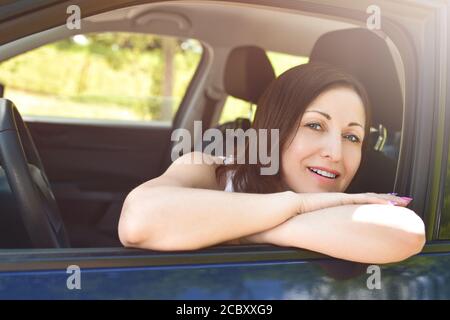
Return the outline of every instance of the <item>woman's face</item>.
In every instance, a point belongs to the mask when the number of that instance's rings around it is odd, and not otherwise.
[[[285,185],[290,189],[298,193],[311,192],[341,192],[345,191],[359,168],[361,159],[362,143],[364,138],[365,114],[363,103],[357,93],[352,89],[344,87],[336,87],[322,93],[307,107],[300,123],[299,129],[290,135],[282,152],[282,178]],[[292,143],[288,144],[294,135]]]

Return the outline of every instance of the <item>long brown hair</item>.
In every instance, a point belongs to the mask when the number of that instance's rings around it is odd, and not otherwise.
[[[335,87],[350,87],[360,96],[364,106],[366,119],[365,132],[362,148],[362,163],[365,159],[364,155],[367,147],[370,129],[370,108],[368,96],[362,84],[351,75],[342,70],[326,64],[318,63],[308,63],[291,68],[282,74],[270,84],[258,101],[254,122],[251,127],[257,130],[266,128],[268,132],[268,141],[271,141],[270,129],[279,129],[279,143],[280,157],[289,137],[293,129],[297,130],[305,110],[321,93]],[[263,193],[268,193],[284,191],[281,176],[282,169],[281,164],[277,173],[273,175],[260,175],[260,168],[266,166],[260,163],[259,158],[256,164],[249,164],[248,158],[249,152],[249,144],[246,140],[245,155],[246,159],[245,164],[232,163],[218,165],[215,172],[218,181],[224,178],[227,172],[234,172],[232,181],[234,192]],[[271,156],[271,148],[268,144],[268,155]],[[237,150],[235,150],[234,159],[237,159]]]

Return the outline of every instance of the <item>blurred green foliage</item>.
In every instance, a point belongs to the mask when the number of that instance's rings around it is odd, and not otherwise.
[[[449,151],[447,163],[447,171],[445,184],[444,195],[444,202],[441,214],[441,225],[439,234],[441,239],[450,239],[450,149]]]
[[[40,115],[46,109],[47,115],[58,116],[68,116],[65,111],[66,102],[79,103],[79,118],[85,118],[90,112],[86,109],[104,107],[104,112],[99,112],[98,117],[107,119],[122,118],[123,114],[115,116],[112,112],[111,106],[126,108],[131,119],[150,120],[158,120],[162,104],[168,101],[172,106],[174,113],[193,75],[201,57],[201,44],[192,40],[173,40],[174,44],[172,86],[172,93],[168,96],[164,96],[163,87],[166,63],[162,38],[141,34],[117,33],[103,33],[84,36],[78,36],[50,44],[13,58],[0,65],[0,81],[6,85],[6,97],[9,93],[16,98],[19,109],[24,108],[29,115]],[[31,94],[41,101],[41,109],[29,108],[20,105],[21,100],[29,102]],[[58,104],[53,109],[52,104],[56,99]]]

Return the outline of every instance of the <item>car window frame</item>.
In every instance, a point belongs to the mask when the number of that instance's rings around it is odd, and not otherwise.
[[[450,240],[450,234],[446,235],[441,232],[441,228],[444,224],[444,221],[447,221],[450,225],[450,208],[446,208],[447,211],[443,210],[445,209],[444,204],[445,198],[450,196],[450,187],[447,191],[445,187],[447,183],[450,184],[449,178],[447,175],[447,171],[450,170],[450,158],[449,154],[450,150],[450,107],[448,106],[445,113],[446,123],[444,137],[442,157],[443,157],[442,164],[440,172],[440,186],[441,186],[437,201],[438,205],[436,209],[439,211],[439,216],[437,220],[435,232],[435,237],[440,240]]]
[[[430,215],[430,186],[428,183],[428,176],[426,177],[416,169],[412,171],[410,165],[415,155],[419,151],[424,151],[420,148],[411,148],[412,136],[409,131],[407,134],[403,134],[402,141],[402,152],[400,153],[399,166],[396,174],[400,177],[396,182],[395,188],[400,191],[409,190],[420,195],[419,197],[415,198],[414,207],[424,213],[424,218],[427,225],[427,240],[431,240],[429,230],[431,227],[431,234],[434,234],[436,223],[436,215]],[[408,94],[405,97],[405,105],[414,107],[404,116],[404,123],[409,122],[413,127],[414,121],[414,116],[418,103],[420,95],[416,92],[417,88],[420,90],[424,90],[419,84],[417,63],[421,62],[417,60],[418,53],[411,40],[405,33],[402,27],[387,17],[383,21],[383,32],[390,37],[398,50],[404,62],[405,82],[405,90]],[[285,3],[283,7],[295,10],[301,10],[305,12],[329,15],[330,17],[341,18],[356,21],[365,21],[365,17],[362,12],[358,12],[351,8],[346,8],[350,10],[338,10],[338,15],[335,8],[316,3],[300,3]],[[442,242],[438,243],[428,243],[424,249],[423,253],[450,251],[450,242]],[[88,10],[88,15],[111,10],[112,6],[121,7],[125,7],[125,4],[118,5],[116,0],[110,7],[100,1],[95,7]],[[431,164],[430,153],[422,154],[420,164]],[[434,15],[439,8],[435,7],[434,10],[430,9],[430,16]],[[18,249],[16,253],[8,252],[13,256],[21,253]],[[64,249],[52,249],[57,253]],[[118,248],[119,252],[130,249]],[[0,38],[0,44],[5,42],[4,38]],[[437,102],[435,102],[432,107],[437,109]],[[300,249],[294,249],[295,252],[304,252]],[[436,147],[433,143],[431,149],[434,151]],[[26,256],[26,251],[22,251],[22,256]],[[235,2],[252,2],[250,1],[232,1]],[[20,30],[19,34],[23,34],[24,30]],[[283,252],[284,248],[279,248],[280,252]],[[408,188],[409,183],[412,183],[412,187]],[[426,122],[429,118],[420,120]],[[28,34],[34,31],[27,30]],[[256,245],[251,245],[252,248],[256,248]],[[189,254],[195,255],[196,251]],[[87,2],[85,1],[78,1],[81,3]],[[41,15],[39,19],[44,19]],[[429,165],[426,169],[431,169]],[[34,251],[37,255],[39,251]],[[29,249],[32,250],[41,250],[39,249]],[[282,6],[281,2],[278,6]],[[429,132],[425,138],[429,136]],[[4,253],[1,249],[0,253]],[[82,251],[85,249],[78,249]]]
[[[216,246],[193,251],[163,252],[148,250],[116,247],[112,248],[71,248],[49,249],[0,249],[0,272],[15,272],[65,270],[71,265],[75,265],[83,269],[113,269],[152,267],[179,267],[216,265],[250,263],[256,264],[267,263],[287,263],[295,261],[311,262],[318,261],[345,261],[316,252],[298,248],[284,247],[262,244],[250,245],[230,245]],[[427,243],[419,255],[438,254],[450,254],[450,241],[444,241],[439,243]]]
[[[422,96],[423,91],[427,91],[433,103],[426,107],[422,106],[422,109],[426,110],[429,115],[424,117],[419,117],[424,126],[429,126],[432,130],[431,148],[422,151],[423,157],[425,157],[429,151],[429,177],[422,173],[421,181],[426,187],[426,196],[424,206],[427,241],[431,244],[442,245],[446,245],[450,239],[442,239],[440,236],[440,228],[442,219],[445,191],[445,186],[447,163],[449,157],[450,129],[450,100],[447,93],[450,89],[450,70],[448,54],[450,50],[445,45],[450,33],[450,27],[448,23],[444,23],[445,16],[440,15],[436,15],[436,21],[431,25],[438,30],[428,30],[426,39],[433,44],[435,50],[431,51],[417,63],[423,62],[423,69],[435,71],[433,78],[436,84],[433,88],[428,81],[423,80],[427,76],[422,76],[423,86],[419,86],[419,96]],[[430,143],[424,137],[420,136],[418,140],[419,149],[422,150],[424,144]],[[446,9],[450,12],[450,4],[445,4]],[[425,121],[425,118],[429,118],[433,121]],[[426,105],[426,101],[422,101],[422,105]],[[425,42],[425,47],[430,48]],[[447,87],[443,86],[446,82]],[[445,215],[450,214],[446,211]]]
[[[450,185],[450,181],[447,181],[450,177],[447,176],[447,173],[450,168],[450,97],[448,94],[440,98],[445,100],[445,105],[443,109],[444,115],[440,118],[444,121],[443,138],[442,163],[441,161],[439,180],[440,180],[438,197],[437,201],[438,205],[436,209],[439,215],[437,219],[434,237],[439,240],[450,241],[450,234],[448,235],[441,234],[441,227],[443,224],[444,219],[450,223],[450,208],[447,208],[447,211],[444,211],[444,205],[445,197],[450,195],[450,187],[448,190],[445,189],[446,183]],[[450,60],[448,58],[446,78],[447,87],[446,92],[450,93]],[[447,29],[447,35],[450,35],[450,23]],[[440,167],[437,163],[435,167]],[[449,11],[450,9],[450,3],[449,5]]]

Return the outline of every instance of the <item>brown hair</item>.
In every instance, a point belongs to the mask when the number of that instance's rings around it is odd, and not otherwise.
[[[369,136],[370,124],[370,108],[368,96],[362,84],[351,75],[340,69],[321,63],[308,63],[291,68],[279,76],[276,80],[272,81],[259,100],[252,128],[257,129],[268,129],[268,141],[271,141],[270,129],[279,129],[279,143],[280,157],[290,135],[293,129],[298,130],[302,116],[307,107],[323,92],[335,87],[350,87],[360,96],[364,106],[366,119],[365,132],[362,148],[362,164]],[[237,192],[260,193],[284,192],[281,176],[281,160],[279,171],[274,175],[260,175],[260,168],[264,166],[258,160],[256,164],[249,164],[248,158],[249,152],[249,144],[246,140],[245,155],[246,159],[245,164],[230,163],[217,166],[215,173],[219,182],[230,171],[235,171],[233,177],[233,190]],[[271,155],[270,143],[267,152]],[[234,159],[237,155],[237,150],[235,150]]]

